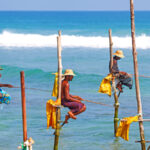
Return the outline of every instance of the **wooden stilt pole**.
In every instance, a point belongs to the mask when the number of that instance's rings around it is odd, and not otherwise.
[[[118,97],[116,91],[114,93],[114,98],[115,102],[114,107],[115,107],[114,120],[114,136],[116,136],[116,133],[117,131],[119,118],[118,117],[119,104]],[[115,90],[116,90],[116,89],[115,88]]]
[[[22,113],[23,127],[23,141],[25,142],[27,139],[27,127],[26,112],[26,103],[25,90],[25,86],[24,75],[24,71],[22,71],[20,72],[21,82],[21,89],[22,103]]]
[[[111,29],[109,29],[109,38],[110,52],[110,62],[109,67],[110,73],[113,65],[113,52],[112,47],[113,45],[111,33],[112,33]]]
[[[113,77],[112,81],[112,85],[114,92],[114,98],[115,102],[114,107],[115,107],[114,118],[114,136],[115,136],[117,131],[118,125],[118,121],[119,121],[118,117],[118,113],[119,105],[117,93],[115,85],[115,77]],[[109,29],[109,38],[110,52],[110,60],[109,69],[111,74],[112,70],[111,72],[112,69],[113,63],[113,54],[112,45],[113,47],[112,37],[111,33],[112,33],[111,29]]]
[[[143,119],[142,114],[142,109],[141,98],[140,93],[139,78],[138,70],[137,55],[136,49],[135,38],[135,30],[134,15],[134,9],[133,0],[130,0],[130,5],[131,21],[131,29],[132,43],[133,59],[134,65],[134,69],[135,83],[136,91],[136,95],[138,110],[137,109],[138,113],[139,114],[140,114],[139,120],[144,120]],[[144,131],[143,122],[141,121],[139,123],[140,134],[141,142],[141,148],[142,150],[146,150],[145,142]]]
[[[59,31],[59,36],[57,38],[57,45],[58,61],[58,97],[57,97],[60,101],[60,106],[61,104],[61,87],[62,73],[62,69],[61,54],[61,48],[62,50],[61,45],[61,31]],[[55,137],[54,146],[54,150],[58,150],[59,137],[60,131],[60,126],[61,114],[60,107],[57,107],[56,110],[56,124]]]

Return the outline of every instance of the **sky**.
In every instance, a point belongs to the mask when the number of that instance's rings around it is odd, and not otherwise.
[[[95,11],[112,10],[116,11],[125,10],[129,10],[129,6],[130,0],[0,0],[0,8],[1,12],[3,10],[38,10],[42,11],[43,10],[47,11],[60,10],[66,11],[71,10],[77,10],[75,11],[82,10]],[[150,10],[150,0],[134,0],[134,4],[135,10]]]

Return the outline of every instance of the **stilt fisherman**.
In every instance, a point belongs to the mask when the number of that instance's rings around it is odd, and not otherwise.
[[[129,74],[125,72],[119,70],[118,65],[118,60],[123,59],[121,58],[125,58],[124,57],[123,51],[119,50],[118,50],[112,55],[114,55],[113,60],[113,65],[111,69],[110,68],[110,73],[112,73],[116,78],[115,83],[116,81],[116,89],[117,87],[119,91],[122,92],[123,92],[122,85],[124,85],[128,87],[130,88],[128,89],[132,89],[133,82],[132,80],[132,76]]]
[[[61,97],[61,103],[64,107],[68,107],[70,110],[66,116],[65,119],[65,123],[69,123],[67,122],[69,118],[76,119],[77,117],[75,116],[85,111],[86,109],[85,103],[84,105],[81,101],[82,101],[82,98],[78,96],[72,95],[70,94],[69,85],[69,81],[73,81],[72,80],[75,75],[71,69],[66,69],[64,75],[64,80],[62,80],[62,84]]]

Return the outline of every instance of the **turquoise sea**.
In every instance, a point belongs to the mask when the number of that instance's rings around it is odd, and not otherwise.
[[[9,83],[15,86],[20,86],[20,71],[25,71],[25,82],[26,88],[34,88],[42,90],[36,90],[26,89],[27,117],[27,121],[28,137],[32,137],[35,141],[33,148],[35,150],[53,150],[54,137],[52,129],[47,129],[46,110],[46,102],[50,99],[54,81],[53,73],[57,71],[57,55],[56,38],[59,30],[62,30],[62,48],[63,46],[62,57],[63,71],[68,68],[73,69],[76,75],[70,85],[70,93],[74,95],[79,95],[85,99],[108,104],[113,106],[114,100],[106,95],[98,93],[100,83],[104,77],[108,74],[109,52],[108,30],[112,28],[113,50],[122,49],[126,57],[119,62],[120,70],[133,74],[133,62],[131,44],[130,15],[128,11],[115,12],[108,11],[90,12],[86,11],[76,12],[71,11],[67,12],[56,11],[50,12],[19,12],[0,11],[0,65],[5,69],[1,71],[2,76],[1,83]],[[134,142],[140,139],[138,123],[132,123],[130,127],[129,141],[127,142],[120,138],[115,138],[113,134],[113,122],[114,108],[85,102],[88,110],[77,117],[77,120],[70,120],[69,124],[65,125],[61,131],[59,147],[60,150],[137,150],[141,149],[141,145]],[[20,89],[3,88],[11,95],[12,99],[9,105],[4,104],[0,105],[0,150],[16,150],[19,144],[23,142],[22,123],[21,96]],[[150,16],[150,12],[140,12],[135,12],[136,41],[138,56],[139,75],[150,76]],[[135,85],[131,91],[125,87],[124,92],[119,99],[120,104],[119,113],[119,118],[133,116],[137,114],[137,107],[135,91]],[[143,115],[145,119],[150,118],[150,78],[139,77],[143,111]],[[144,122],[145,136],[145,140],[150,140],[150,122]],[[62,121],[64,117],[68,110],[66,107],[62,111]]]

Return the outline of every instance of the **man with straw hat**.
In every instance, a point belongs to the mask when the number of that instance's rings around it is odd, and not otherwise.
[[[85,111],[86,109],[85,103],[84,105],[81,101],[82,99],[81,97],[69,94],[69,81],[73,81],[72,80],[75,75],[73,72],[74,71],[70,69],[66,69],[64,75],[64,79],[62,81],[61,99],[61,102],[64,107],[67,107],[71,110],[68,112],[68,116],[67,114],[65,118],[65,123],[69,123],[67,122],[69,118],[76,119],[76,115],[77,115]]]
[[[122,50],[118,50],[112,55],[114,55],[113,60],[113,65],[110,71],[110,73],[114,74],[112,75],[116,77],[117,81],[116,89],[117,87],[119,91],[122,92],[123,92],[122,87],[122,85],[124,85],[130,88],[131,90],[132,88],[132,83],[133,85],[132,80],[132,76],[125,72],[119,70],[118,65],[118,60],[121,60],[119,59],[124,58],[124,55]]]
[[[11,99],[10,95],[8,94],[6,93],[8,92],[6,92],[0,88],[0,104],[5,103],[5,104],[9,104]],[[9,84],[0,84],[0,87],[5,87],[12,88],[13,86]],[[4,70],[1,68],[0,66],[0,70]],[[0,76],[1,78],[1,73]]]

